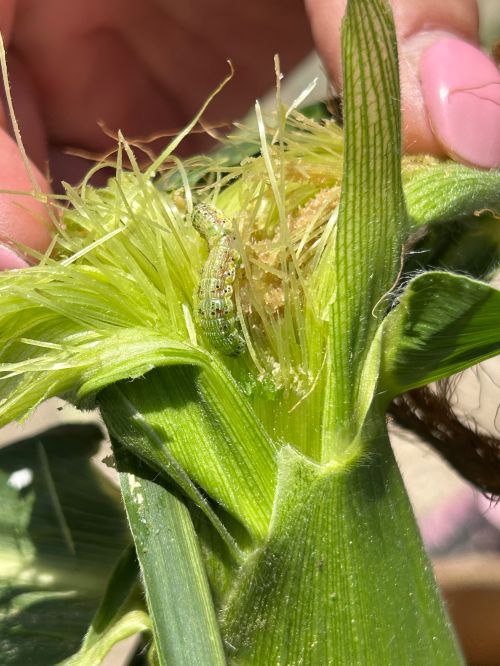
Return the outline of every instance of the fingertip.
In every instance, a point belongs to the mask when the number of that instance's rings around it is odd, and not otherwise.
[[[400,44],[399,49],[399,60],[401,99],[401,117],[404,152],[410,154],[424,153],[442,157],[446,156],[446,152],[434,133],[429,121],[427,109],[424,100],[420,76],[420,65],[422,54],[438,39],[448,37],[448,33],[439,31],[417,33]]]
[[[420,75],[424,100],[430,125],[435,136],[447,154],[460,161],[485,168],[500,167],[500,74],[494,62],[478,49],[465,41],[453,37],[437,41],[424,52],[420,65]]]
[[[402,128],[405,153],[425,153],[441,156],[451,155],[462,162],[471,160],[462,156],[458,150],[451,151],[434,126],[423,91],[420,75],[420,60],[427,49],[434,43],[446,37],[462,38],[475,43],[478,35],[478,13],[476,0],[441,0],[437,2],[433,0],[392,0],[391,4],[397,29],[400,69]],[[316,43],[330,78],[337,90],[341,90],[341,51],[340,28],[346,4],[346,0],[305,0]]]
[[[29,267],[29,264],[18,254],[11,248],[7,246],[0,244],[0,271],[16,269]]]
[[[34,186],[22,158],[18,147],[14,141],[4,130],[0,129],[0,243],[21,257],[20,246],[28,247],[40,252],[44,252],[50,244],[53,231],[47,205],[39,198],[35,198]],[[34,166],[30,165],[31,174],[35,181],[39,192],[46,194],[50,192],[50,187],[47,181]],[[2,261],[0,256],[0,269],[12,266],[2,266]],[[3,256],[7,256],[4,251]]]

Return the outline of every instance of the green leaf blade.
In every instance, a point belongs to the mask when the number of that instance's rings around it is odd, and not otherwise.
[[[178,666],[191,666],[198,663],[207,666],[223,666],[226,662],[218,625],[199,546],[188,509],[181,500],[162,486],[146,477],[128,472],[120,472],[121,487],[143,577],[143,582],[153,625],[156,647],[160,663]],[[115,451],[120,467],[125,459],[115,445]]]
[[[500,292],[486,284],[466,277],[442,272],[429,272],[418,277],[409,283],[398,304],[385,320],[381,328],[382,356],[380,382],[381,399],[385,402],[400,393],[452,375],[500,353]]]
[[[485,209],[500,210],[500,170],[487,171],[468,167],[450,161],[425,163],[420,167],[410,167],[406,175],[404,189],[411,225],[415,229],[430,223],[440,223],[464,219]]]

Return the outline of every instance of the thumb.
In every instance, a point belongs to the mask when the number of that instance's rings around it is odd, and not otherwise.
[[[500,166],[500,76],[494,63],[476,47],[478,40],[478,14],[476,0],[391,0],[397,31],[400,66],[402,122],[405,152],[413,153],[428,153],[438,155],[449,155],[460,161],[484,167]],[[345,9],[346,0],[305,0],[317,46],[329,75],[337,89],[341,89],[341,60],[340,25]]]

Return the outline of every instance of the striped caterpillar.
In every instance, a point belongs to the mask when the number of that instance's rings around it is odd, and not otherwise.
[[[230,222],[215,208],[206,204],[199,204],[194,208],[192,220],[193,226],[208,244],[209,253],[202,270],[198,294],[199,298],[198,309],[199,323],[205,335],[213,346],[223,354],[235,356],[243,352],[245,348],[245,342],[239,327],[232,298],[236,269],[240,262],[240,255],[232,246],[233,239],[230,234]]]

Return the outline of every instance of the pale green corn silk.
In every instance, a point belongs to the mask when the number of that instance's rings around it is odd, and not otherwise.
[[[57,393],[87,405],[92,391],[120,378],[141,375],[154,366],[171,362],[162,350],[172,343],[186,345],[186,353],[202,358],[208,364],[213,356],[230,370],[252,402],[266,402],[279,396],[286,414],[291,408],[290,422],[302,419],[307,399],[320,384],[326,344],[313,302],[308,293],[310,278],[332,234],[339,191],[342,151],[342,133],[331,123],[319,124],[292,110],[284,122],[285,109],[280,106],[266,126],[261,119],[258,130],[244,132],[254,139],[260,130],[264,157],[253,158],[220,174],[216,155],[211,163],[212,184],[193,192],[188,188],[162,193],[154,185],[152,175],[139,172],[130,146],[123,140],[117,147],[116,174],[102,190],[85,184],[77,189],[67,187],[68,208],[61,208],[63,216],[51,258],[43,257],[40,265],[27,271],[10,272],[0,275],[0,317],[2,324],[3,422],[26,415],[38,402]],[[246,343],[246,352],[235,360],[218,352],[205,337],[197,317],[197,292],[209,249],[190,220],[194,202],[206,201],[220,209],[232,221],[235,249],[243,258],[235,280],[235,304]],[[129,172],[122,167],[125,158],[133,165]],[[109,376],[110,364],[122,367]],[[160,168],[169,169],[168,159]]]
[[[322,458],[321,414],[333,362],[339,370],[350,354],[342,345],[354,342],[334,334],[333,314],[343,330],[352,316],[360,322],[358,359],[362,358],[377,323],[391,301],[390,292],[406,247],[410,248],[413,230],[435,221],[449,221],[498,204],[499,174],[426,159],[405,160],[402,176],[408,196],[410,226],[402,224],[401,213],[393,213],[394,227],[377,240],[370,227],[341,225],[342,237],[336,237],[343,155],[343,134],[333,121],[318,122],[281,105],[278,94],[275,113],[264,120],[257,105],[255,129],[243,128],[225,143],[260,145],[262,154],[230,167],[219,165],[217,156],[181,163],[171,155],[180,136],[151,167],[141,173],[132,147],[121,137],[114,156],[92,170],[113,166],[117,172],[105,188],[97,189],[86,183],[77,188],[66,186],[66,197],[53,203],[62,214],[51,256],[42,257],[39,265],[28,270],[5,272],[0,276],[1,370],[3,377],[1,422],[24,416],[42,400],[58,394],[85,406],[99,389],[120,379],[141,376],[155,366],[183,362],[209,365],[214,358],[232,374],[265,425],[314,458]],[[199,324],[197,294],[208,247],[192,225],[193,205],[204,202],[219,209],[230,220],[235,249],[242,259],[234,285],[234,302],[246,349],[238,358],[231,358],[212,346]],[[185,187],[164,192],[155,187],[154,177],[171,169],[180,172]],[[189,188],[189,176],[202,162],[207,176],[196,189]],[[337,381],[358,382],[347,369],[339,371]],[[376,202],[361,213],[376,221]],[[357,252],[368,257],[356,268]],[[384,249],[392,253],[390,261],[380,259]],[[396,172],[386,179],[389,188],[398,176]],[[385,131],[397,133],[389,120]],[[365,295],[357,303],[356,289]],[[368,276],[359,283],[357,274]],[[279,413],[273,405],[279,399]]]
[[[276,111],[264,121],[257,106],[256,130],[244,128],[226,143],[260,142],[262,154],[232,167],[219,167],[217,156],[202,159],[209,177],[194,191],[188,186],[189,172],[197,168],[196,158],[183,165],[168,154],[155,171],[140,172],[132,148],[122,137],[114,158],[93,168],[93,172],[113,164],[117,172],[105,188],[97,189],[85,182],[78,188],[67,186],[65,199],[53,202],[62,215],[51,257],[42,257],[39,265],[24,271],[5,272],[0,276],[1,370],[3,375],[1,423],[27,415],[40,401],[58,394],[85,406],[91,403],[94,391],[120,379],[142,375],[153,367],[177,362],[208,363],[213,356],[231,372],[265,424],[269,419],[282,438],[316,457],[321,443],[314,436],[320,431],[321,405],[330,364],[327,353],[331,331],[327,309],[332,278],[330,257],[335,240],[343,154],[343,134],[333,121],[316,122],[293,108],[285,109],[277,99]],[[235,248],[242,258],[234,286],[237,314],[246,344],[246,352],[234,360],[211,346],[197,322],[197,292],[208,247],[192,225],[193,203],[205,202],[220,209],[231,221]],[[491,207],[498,198],[499,175],[451,165],[447,172],[437,161],[408,161],[404,177],[416,210],[419,227],[435,218],[446,221],[447,210],[457,208],[451,193],[460,194],[469,214],[486,204]],[[153,177],[171,168],[181,171],[186,188],[159,192]],[[435,192],[434,170],[442,193],[441,206],[433,196],[430,216],[426,217],[425,184]],[[411,185],[419,179],[424,183],[417,197]],[[302,439],[302,423],[307,422],[307,442]],[[279,413],[272,405],[279,399]],[[482,195],[474,198],[474,188]]]

